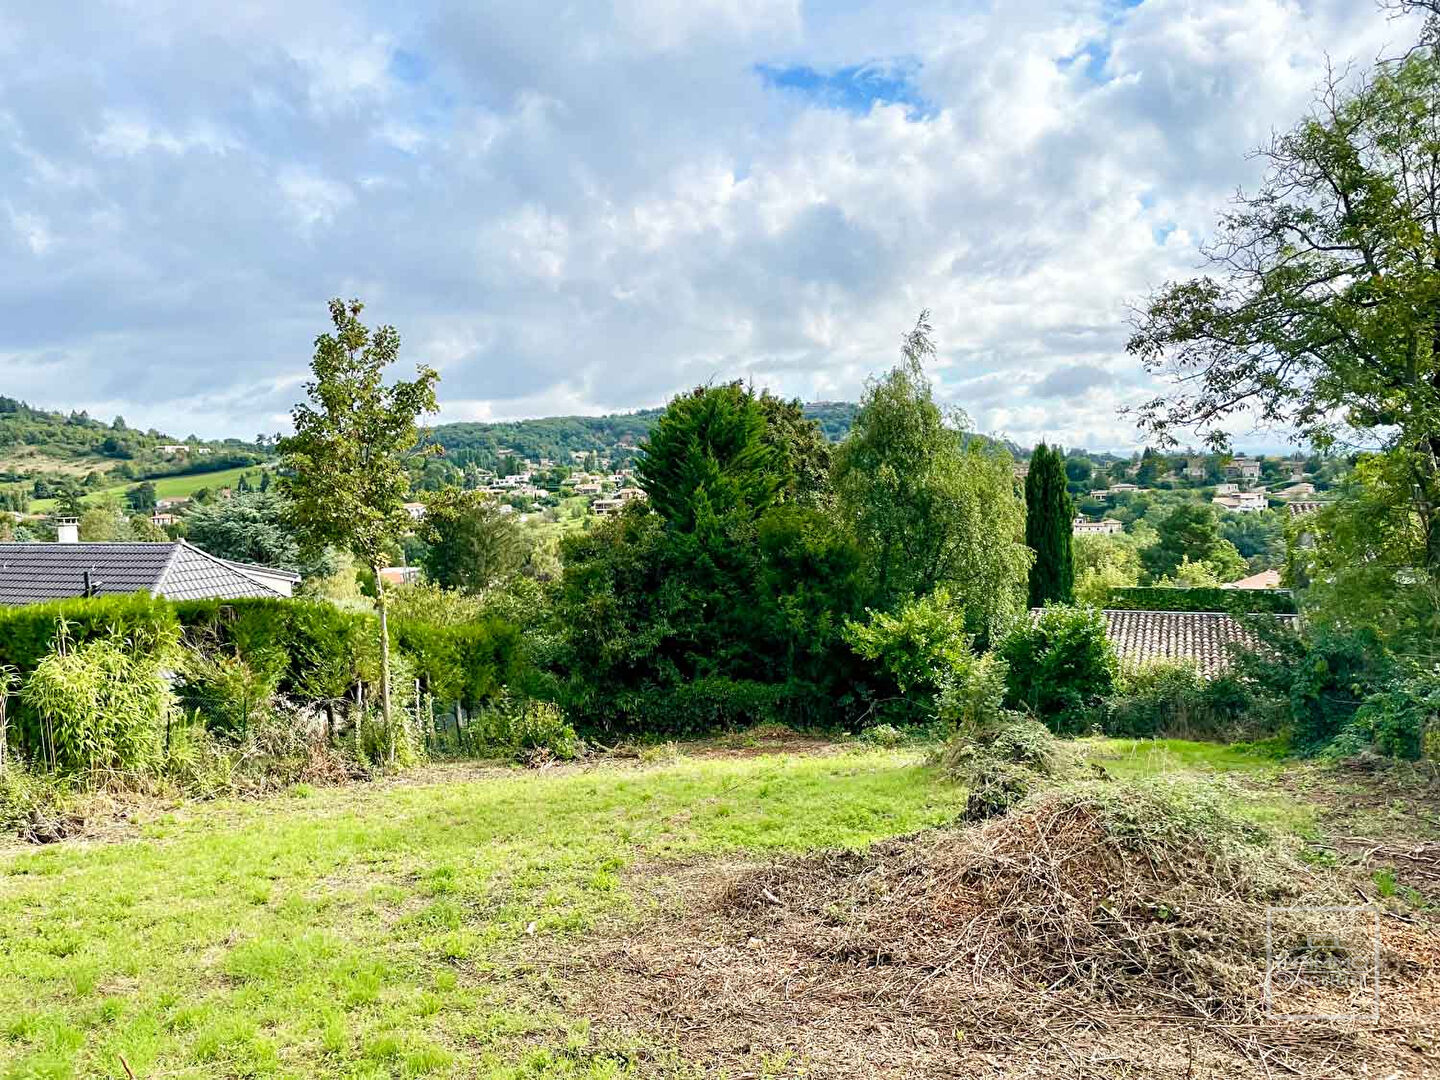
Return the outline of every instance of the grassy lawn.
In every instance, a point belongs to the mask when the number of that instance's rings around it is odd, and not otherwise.
[[[639,861],[731,852],[796,852],[822,847],[854,847],[955,819],[965,793],[920,766],[914,752],[864,751],[805,757],[787,755],[679,761],[656,768],[527,773],[467,779],[461,771],[433,770],[417,779],[293,793],[264,801],[191,807],[143,826],[140,837],[114,842],[0,852],[0,1075],[10,1077],[124,1076],[121,1054],[137,1076],[370,1076],[605,1077],[624,1071],[614,1059],[589,1056],[584,1027],[523,1004],[515,983],[524,955],[553,955],[602,917],[637,913],[653,902],[628,887],[624,871]]]
[[[216,489],[235,486],[242,475],[246,475],[253,486],[258,486],[264,471],[255,465],[211,472],[162,477],[154,480],[158,499],[189,497],[202,488]],[[85,503],[94,503],[106,496],[123,496],[126,490],[145,481],[128,481],[88,493],[84,498]],[[47,513],[55,507],[55,499],[41,499],[31,501],[30,512]]]

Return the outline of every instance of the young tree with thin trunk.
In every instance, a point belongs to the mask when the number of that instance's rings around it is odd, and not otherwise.
[[[1032,608],[1042,607],[1049,601],[1065,604],[1073,602],[1074,571],[1072,548],[1072,507],[1068,493],[1064,459],[1059,451],[1041,443],[1032,454],[1025,482],[1026,516],[1026,544],[1036,554],[1029,573],[1029,603]]]
[[[387,546],[412,524],[403,504],[410,489],[406,460],[430,452],[417,425],[419,416],[436,412],[437,371],[419,364],[416,380],[384,384],[385,370],[397,360],[401,338],[393,326],[381,326],[371,332],[359,320],[363,304],[333,299],[328,306],[335,331],[318,336],[311,366],[314,378],[304,385],[308,399],[292,409],[293,434],[277,444],[282,459],[281,490],[290,500],[290,515],[305,552],[317,554],[327,544],[349,551],[376,576],[380,636],[382,713],[387,732],[391,730],[390,670],[386,594],[380,574]]]

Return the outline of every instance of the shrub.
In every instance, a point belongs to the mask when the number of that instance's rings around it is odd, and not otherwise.
[[[579,718],[583,733],[603,733],[607,738],[617,735],[671,735],[692,736],[775,723],[804,728],[820,717],[828,717],[829,703],[806,683],[769,683],[716,676],[695,679],[673,686],[652,685],[641,689],[607,693],[598,690],[584,677],[574,677],[563,685],[562,701],[568,714]]]
[[[941,588],[928,595],[907,601],[893,615],[869,609],[866,621],[851,621],[846,624],[845,638],[857,654],[875,663],[892,678],[902,694],[930,698],[938,691],[943,678],[971,657],[971,636],[965,632],[965,612],[952,601],[947,590]]]
[[[952,672],[944,682],[937,704],[940,719],[953,730],[974,735],[1001,721],[1009,667],[993,651],[977,657],[972,657]]]
[[[256,672],[240,657],[219,652],[208,653],[198,648],[185,649],[177,674],[176,689],[180,704],[187,713],[197,716],[209,731],[239,734],[247,730],[252,719],[269,711],[272,706],[280,677],[273,664]]]
[[[898,728],[890,724],[878,724],[865,729],[860,736],[864,741],[873,745],[885,748],[893,748],[902,744],[905,739],[904,733]]]
[[[527,763],[536,763],[548,760],[573,760],[584,753],[584,746],[558,706],[552,703],[527,699],[523,700],[504,695],[482,713],[478,727],[481,738],[486,745]]]
[[[1154,661],[1124,671],[1104,721],[1105,734],[1117,737],[1144,738],[1160,736],[1186,738],[1228,738],[1238,735],[1240,727],[1255,727],[1246,723],[1250,699],[1239,684],[1227,677],[1206,680],[1195,665],[1183,662]]]
[[[21,761],[13,760],[0,769],[0,830],[19,833],[23,838],[36,842],[45,842],[61,839],[74,831],[84,821],[70,809],[71,799],[67,781],[62,778],[37,772]]]
[[[1342,633],[1322,630],[1305,643],[1304,652],[1290,670],[1289,698],[1294,743],[1301,752],[1311,754],[1320,752],[1348,726],[1367,695],[1385,686],[1390,679],[1392,664],[1384,647],[1371,633],[1360,631]]]
[[[54,651],[41,660],[24,684],[20,697],[41,725],[41,745],[51,765],[59,769],[118,770],[145,768],[158,763],[162,752],[161,737],[176,704],[162,665],[172,650],[145,651],[123,641],[99,638],[74,646],[62,635]]]
[[[1006,704],[1029,711],[1059,734],[1073,734],[1088,729],[1100,713],[1102,705],[1113,691],[1118,672],[1118,663],[1107,637],[1104,616],[1098,609],[1051,605],[1006,635],[998,651],[1008,665]]]
[[[1369,747],[1387,756],[1411,760],[1419,759],[1426,750],[1427,736],[1431,736],[1440,717],[1440,671],[1420,668],[1417,664],[1384,688],[1368,695],[1356,711],[1353,718],[1327,748],[1327,756],[1342,757]]]

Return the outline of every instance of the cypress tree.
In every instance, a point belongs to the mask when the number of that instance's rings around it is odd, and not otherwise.
[[[1029,579],[1029,602],[1032,607],[1042,607],[1048,601],[1073,603],[1072,508],[1067,489],[1063,454],[1041,442],[1032,455],[1025,484],[1026,508],[1026,544],[1036,553]]]

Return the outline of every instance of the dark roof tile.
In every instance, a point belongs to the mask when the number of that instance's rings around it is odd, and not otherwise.
[[[21,605],[83,595],[87,571],[93,591],[100,595],[125,594],[143,591],[173,599],[272,597],[279,594],[186,542],[164,543],[0,543],[0,605]]]

